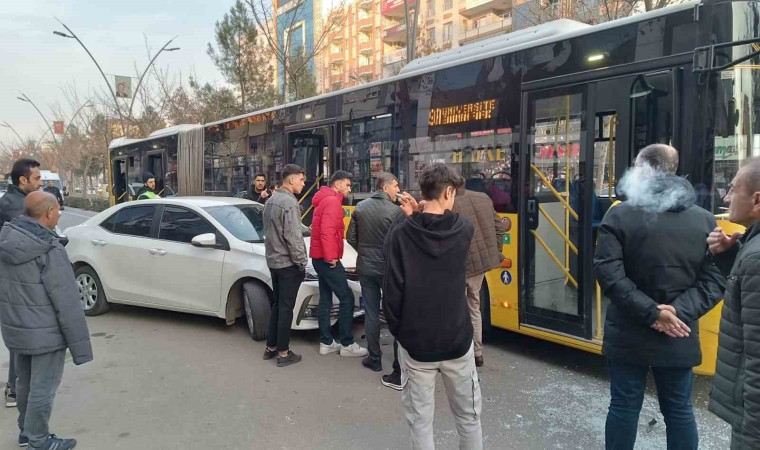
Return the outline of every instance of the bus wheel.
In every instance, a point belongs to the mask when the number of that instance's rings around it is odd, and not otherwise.
[[[271,309],[268,292],[264,287],[255,282],[246,282],[243,286],[243,302],[245,310],[247,324],[251,338],[256,341],[261,341],[267,339],[268,326],[271,314]]]
[[[482,327],[482,332],[483,340],[486,340],[490,335],[492,331],[491,318],[490,297],[486,280],[484,279],[481,289],[480,294],[480,307]]]

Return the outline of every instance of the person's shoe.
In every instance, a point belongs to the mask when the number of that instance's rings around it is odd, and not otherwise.
[[[326,355],[334,353],[338,353],[341,349],[341,346],[335,341],[328,345],[320,342],[319,354],[322,355]]]
[[[45,442],[39,447],[34,447],[30,445],[29,448],[36,448],[42,450],[67,450],[75,448],[77,444],[77,441],[73,439],[65,439],[59,438],[54,434],[50,434]]]
[[[18,446],[21,447],[27,447],[29,443],[28,438],[22,433],[19,434],[18,441]]]
[[[382,363],[380,360],[371,358],[369,357],[365,357],[362,361],[362,365],[367,368],[373,371],[378,372],[382,371]]]
[[[270,350],[267,348],[266,347],[263,357],[264,360],[270,360],[276,357],[278,352],[277,352],[276,348],[275,350]]]
[[[401,378],[401,372],[394,371],[390,374],[382,376],[381,381],[382,385],[398,391],[402,391]]]
[[[476,367],[482,367],[484,364],[483,356],[475,356],[475,363]]]
[[[340,346],[340,356],[345,357],[362,357],[368,355],[368,350],[360,346],[355,342],[348,346]]]
[[[291,351],[288,351],[288,355],[284,357],[280,356],[277,357],[277,367],[285,367],[299,362],[303,359],[301,356]]]
[[[8,409],[9,408],[17,407],[17,398],[15,393],[12,393],[8,391],[10,390],[6,390],[5,397],[5,405]]]

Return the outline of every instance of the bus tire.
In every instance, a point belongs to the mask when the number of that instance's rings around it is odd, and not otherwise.
[[[480,293],[480,306],[482,329],[482,336],[484,341],[489,338],[492,332],[491,318],[490,297],[486,280],[484,278]]]
[[[243,301],[249,333],[252,339],[256,341],[261,341],[267,339],[268,328],[271,312],[270,298],[267,289],[258,283],[249,281],[243,285]]]

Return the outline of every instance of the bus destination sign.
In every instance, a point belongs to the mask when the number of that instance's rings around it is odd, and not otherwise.
[[[491,99],[467,104],[450,106],[439,108],[431,108],[429,118],[429,126],[433,127],[443,125],[448,125],[473,121],[491,119],[496,108],[496,99]]]

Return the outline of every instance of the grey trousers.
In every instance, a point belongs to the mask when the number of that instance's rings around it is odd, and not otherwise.
[[[482,406],[481,391],[475,364],[473,347],[463,356],[457,359],[437,362],[420,362],[412,359],[404,348],[399,344],[399,360],[401,365],[403,393],[404,412],[406,420],[411,432],[412,446],[413,450],[435,450],[433,427],[435,404],[435,389],[437,372],[441,374],[450,408],[454,416],[459,439],[459,450],[483,450],[482,430],[480,419]]]
[[[482,356],[482,323],[480,298],[480,294],[485,274],[480,274],[466,279],[466,295],[471,319],[473,327],[474,355],[476,357]]]
[[[16,381],[17,377],[15,367],[15,356],[14,352],[9,352],[10,360],[8,372],[7,385],[9,393],[15,395],[16,393]]]
[[[66,349],[39,355],[30,355],[16,354],[17,394],[18,410],[19,414],[18,423],[19,428],[28,439],[31,447],[40,447],[48,437],[49,431],[48,425],[52,410],[54,398],[62,378]]]

